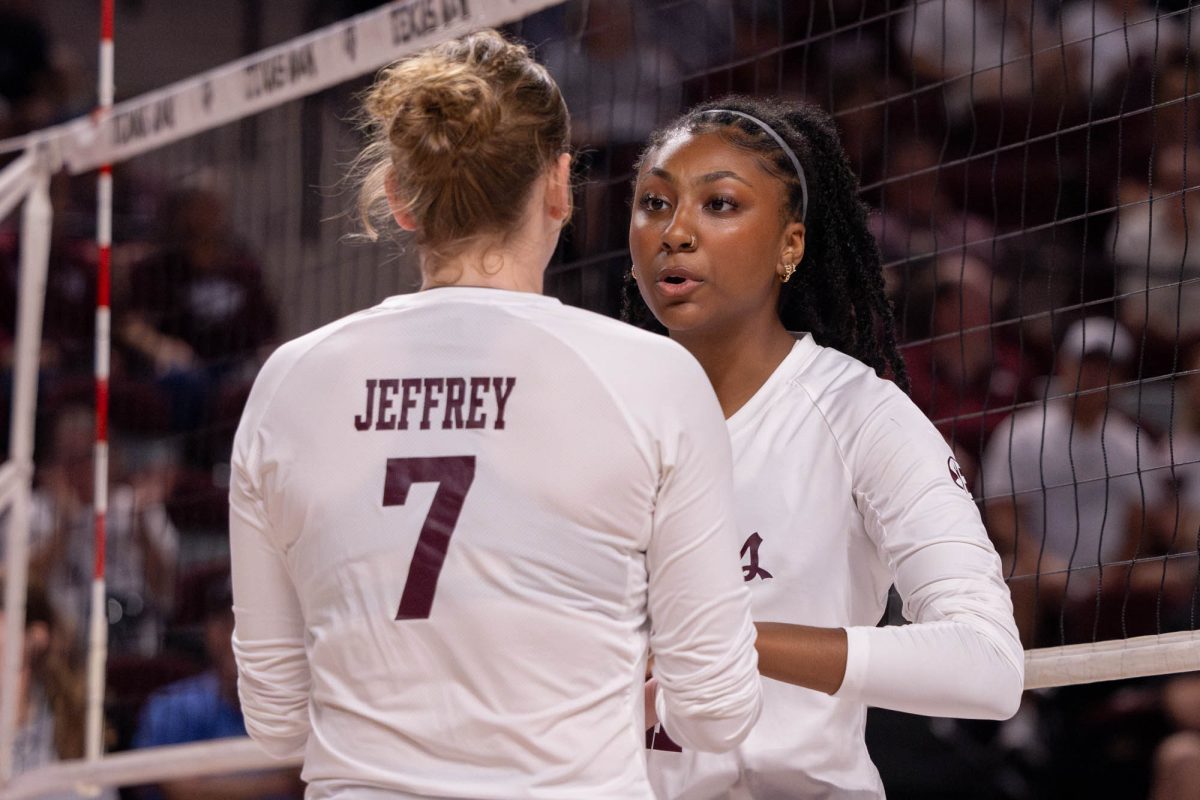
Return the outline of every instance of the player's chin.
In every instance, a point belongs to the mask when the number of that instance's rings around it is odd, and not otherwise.
[[[692,300],[681,300],[670,302],[659,302],[652,305],[651,309],[658,321],[672,333],[682,333],[705,327],[710,320],[711,315],[703,303]]]

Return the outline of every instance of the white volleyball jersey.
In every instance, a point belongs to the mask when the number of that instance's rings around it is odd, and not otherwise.
[[[715,756],[672,746],[669,721],[655,731],[649,758],[651,778],[659,798],[754,798],[758,800],[880,798],[885,792],[863,741],[867,705],[936,716],[1000,718],[1015,713],[1023,683],[1023,656],[998,558],[950,451],[939,433],[903,393],[856,360],[803,336],[757,393],[727,421],[734,452],[735,495],[744,579],[752,591],[755,620],[847,629],[849,650],[845,680],[835,696],[764,678],[764,713],[746,741],[735,751]],[[904,599],[904,616],[917,624],[878,628],[892,583]]]
[[[541,295],[475,288],[442,288],[386,301],[280,347],[257,379],[234,443],[231,532],[239,689],[248,732],[273,754],[304,754],[308,798],[648,798],[642,694],[647,647],[653,646],[672,721],[695,748],[726,750],[744,738],[757,717],[761,698],[748,596],[738,569],[728,442],[718,405],[698,364],[680,346]]]

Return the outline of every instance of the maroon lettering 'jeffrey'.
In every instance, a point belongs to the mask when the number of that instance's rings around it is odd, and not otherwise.
[[[516,382],[516,377],[427,377],[423,378],[373,378],[365,380],[365,402],[363,411],[354,417],[354,428],[359,431],[377,430],[484,429],[505,430],[505,411]]]

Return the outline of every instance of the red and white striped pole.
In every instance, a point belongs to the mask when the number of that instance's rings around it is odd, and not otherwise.
[[[98,248],[95,373],[95,427],[96,437],[94,455],[94,570],[92,588],[88,655],[85,755],[88,760],[100,759],[103,749],[103,710],[108,634],[105,576],[106,520],[108,501],[108,418],[111,315],[110,308],[112,218],[112,167],[107,163],[100,167],[97,190],[97,240]],[[97,123],[102,125],[109,119],[114,99],[114,0],[101,0],[101,34],[100,38]]]

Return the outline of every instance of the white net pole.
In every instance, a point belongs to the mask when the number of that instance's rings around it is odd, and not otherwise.
[[[0,781],[7,781],[12,774],[13,756],[23,650],[18,644],[23,641],[28,562],[29,523],[38,373],[43,309],[50,248],[52,216],[47,173],[39,172],[23,207],[19,299],[15,347],[9,463],[15,471],[17,479],[13,484],[5,554],[5,639],[10,645],[5,648],[0,681]]]
[[[4,219],[12,211],[26,198],[34,181],[33,174],[34,159],[31,152],[25,152],[11,163],[0,173],[0,219]]]

